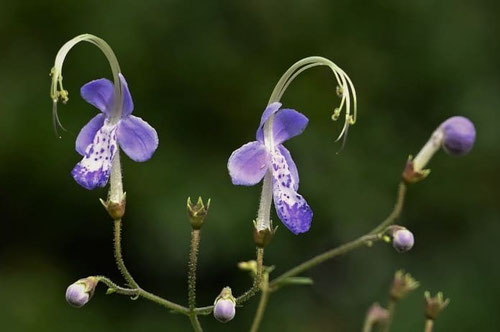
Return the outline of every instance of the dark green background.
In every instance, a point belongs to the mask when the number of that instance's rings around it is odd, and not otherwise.
[[[437,125],[448,117],[456,114],[471,117],[477,128],[477,144],[469,156],[455,159],[439,152],[431,162],[432,173],[427,180],[411,187],[401,222],[415,233],[416,243],[413,251],[399,255],[389,245],[379,244],[327,263],[306,274],[315,280],[314,286],[287,288],[272,296],[262,327],[263,331],[360,331],[366,309],[376,300],[385,305],[388,287],[395,269],[408,269],[423,285],[398,307],[394,331],[423,331],[423,290],[442,291],[453,301],[437,322],[437,331],[497,331],[500,324],[498,242],[500,232],[498,195],[500,99],[499,2],[454,0],[432,1],[331,1],[327,0],[291,1],[0,1],[0,224],[0,331],[189,331],[188,320],[144,300],[132,301],[120,296],[104,296],[105,287],[99,287],[93,300],[83,309],[70,308],[63,299],[66,286],[86,275],[103,274],[121,282],[114,264],[112,250],[112,224],[97,199],[106,195],[106,190],[88,191],[78,186],[68,173],[80,158],[73,148],[77,132],[97,111],[79,97],[79,86],[90,80],[111,75],[103,56],[89,44],[78,45],[68,56],[64,69],[65,87],[70,91],[70,103],[60,106],[61,119],[69,131],[57,140],[52,128],[49,72],[60,45],[80,33],[93,33],[105,39],[114,48],[135,100],[135,114],[147,120],[159,133],[161,143],[153,159],[145,163],[135,163],[124,157],[124,184],[129,198],[124,228],[124,254],[130,270],[144,288],[186,304],[186,280],[189,228],[185,215],[186,196],[211,197],[213,203],[201,243],[198,304],[210,305],[223,286],[230,285],[238,295],[251,284],[247,274],[238,270],[236,263],[254,257],[251,220],[255,217],[261,187],[234,187],[225,168],[230,153],[253,138],[262,112],[276,81],[291,64],[308,55],[321,55],[333,60],[349,74],[358,90],[359,122],[351,128],[347,148],[338,156],[339,145],[333,142],[341,127],[328,119],[337,102],[333,77],[326,68],[316,68],[301,76],[284,95],[283,103],[306,114],[311,122],[304,134],[287,142],[301,174],[301,190],[316,213],[309,233],[296,237],[282,226],[266,253],[266,264],[276,265],[275,275],[316,254],[358,236],[375,226],[391,210],[400,174],[408,155],[417,152]],[[256,298],[240,309],[232,322],[224,326],[208,315],[200,320],[207,331],[239,331],[248,329],[258,303]]]

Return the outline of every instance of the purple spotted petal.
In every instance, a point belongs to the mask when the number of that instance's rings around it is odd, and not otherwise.
[[[103,126],[105,119],[105,114],[98,114],[87,123],[81,130],[76,140],[76,151],[83,156],[87,147],[93,142],[95,136],[99,129]]]
[[[111,112],[113,104],[114,89],[114,85],[110,80],[102,78],[89,82],[82,86],[81,90],[80,90],[82,98],[100,110],[107,115]]]
[[[289,139],[302,133],[306,127],[309,121],[307,117],[301,113],[295,110],[291,109],[281,109],[276,115],[273,124],[273,134],[274,144],[276,145],[280,144]]]
[[[123,108],[122,117],[126,117],[130,115],[133,111],[134,107],[133,101],[129,90],[128,85],[124,77],[120,72],[119,75],[121,81],[123,92]]]
[[[273,195],[273,199],[278,216],[288,229],[295,234],[305,233],[310,229],[313,213],[310,207],[304,198],[295,190],[296,184],[289,166],[284,155],[281,153],[279,148],[276,148],[272,154]]]
[[[291,175],[293,180],[294,185],[293,188],[297,191],[299,187],[299,177],[297,168],[295,163],[294,162],[288,149],[287,149],[282,145],[278,145],[278,148],[281,153],[285,159],[285,161],[288,166]]]
[[[261,181],[269,167],[269,159],[267,149],[261,142],[254,141],[244,145],[232,153],[228,162],[228,170],[233,184],[238,185],[252,186]]]
[[[100,187],[104,187],[107,183],[110,175],[112,161],[117,151],[116,130],[117,126],[110,126],[106,122],[96,134],[92,143],[86,147],[84,158],[74,167],[71,173],[75,180],[83,187],[90,190]]]
[[[125,153],[134,161],[142,162],[150,159],[157,148],[159,142],[156,130],[145,121],[138,117],[131,115],[119,121],[117,132],[117,138],[120,146]]]
[[[264,143],[264,135],[263,130],[265,122],[268,120],[271,115],[277,112],[282,105],[282,104],[278,102],[274,102],[276,103],[269,104],[265,110],[262,115],[260,124],[258,129],[256,135],[257,140],[263,143]]]

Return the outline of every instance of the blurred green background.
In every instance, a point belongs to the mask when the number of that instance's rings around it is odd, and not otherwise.
[[[469,156],[455,159],[440,152],[431,160],[432,175],[425,181],[411,187],[401,222],[416,234],[415,249],[402,255],[383,243],[326,263],[306,274],[316,281],[312,287],[286,288],[272,296],[261,331],[360,331],[366,309],[376,300],[386,305],[388,287],[396,269],[405,268],[423,285],[399,305],[393,331],[423,331],[423,290],[442,291],[453,301],[437,322],[437,331],[499,331],[500,268],[496,252],[500,227],[499,182],[500,64],[498,2],[453,0],[433,1],[330,1],[326,0],[290,1],[71,1],[0,1],[0,224],[0,331],[190,331],[188,320],[145,300],[131,301],[121,296],[105,296],[102,285],[86,308],[76,310],[65,303],[65,287],[83,276],[103,274],[121,282],[112,254],[112,223],[97,199],[106,195],[106,189],[90,192],[76,185],[69,172],[80,158],[73,148],[77,133],[97,111],[79,97],[79,87],[90,80],[111,75],[104,57],[90,44],[81,44],[70,52],[64,68],[65,87],[70,93],[70,103],[60,106],[60,116],[68,131],[58,140],[52,130],[48,75],[59,47],[79,33],[93,33],[107,40],[117,55],[135,101],[135,113],[157,128],[161,143],[152,161],[137,164],[123,157],[128,206],[124,227],[124,255],[130,270],[143,287],[185,305],[189,228],[185,214],[186,196],[212,197],[212,206],[202,237],[199,272],[198,304],[210,305],[223,286],[229,285],[237,295],[251,285],[247,274],[238,270],[236,263],[254,258],[251,220],[255,217],[261,187],[233,187],[225,166],[231,152],[254,137],[261,113],[277,80],[292,63],[308,55],[321,55],[333,60],[350,75],[358,91],[359,121],[351,130],[346,149],[337,156],[340,145],[333,142],[341,127],[329,119],[337,101],[334,78],[326,68],[316,68],[301,76],[284,95],[283,103],[306,114],[311,122],[304,134],[287,142],[301,173],[301,190],[316,213],[309,233],[296,237],[282,226],[266,253],[265,263],[276,266],[275,275],[327,249],[357,237],[377,224],[392,209],[399,177],[408,155],[417,152],[437,125],[447,117],[458,114],[470,117],[477,127],[477,144]],[[200,318],[206,331],[244,331],[249,327],[258,302],[256,298],[240,309],[232,322],[223,326],[210,316]]]

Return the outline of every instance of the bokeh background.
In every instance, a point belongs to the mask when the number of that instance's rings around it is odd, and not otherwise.
[[[143,287],[181,303],[186,303],[186,279],[189,232],[184,206],[187,196],[211,197],[213,203],[202,237],[199,272],[198,304],[210,305],[223,286],[230,285],[238,295],[250,285],[250,277],[236,267],[237,262],[254,258],[251,220],[255,217],[261,187],[234,187],[227,174],[226,161],[231,152],[254,137],[261,113],[277,80],[292,63],[308,55],[321,55],[332,59],[350,75],[358,91],[359,121],[352,129],[344,152],[336,154],[340,146],[333,142],[341,127],[329,118],[338,101],[332,74],[324,67],[308,71],[292,84],[283,99],[285,105],[304,112],[311,120],[304,134],[286,143],[299,167],[302,193],[316,212],[312,229],[307,234],[295,236],[282,226],[266,253],[265,263],[276,266],[275,275],[327,249],[354,238],[372,228],[388,214],[394,202],[398,180],[408,154],[417,152],[437,125],[447,117],[458,114],[470,117],[477,126],[477,143],[470,156],[453,159],[440,151],[431,162],[432,173],[427,180],[411,187],[401,222],[415,233],[416,245],[410,253],[398,254],[389,245],[379,244],[327,263],[307,273],[316,283],[311,287],[289,287],[272,295],[261,331],[360,331],[366,310],[375,300],[386,305],[388,289],[394,272],[401,267],[412,273],[423,285],[399,305],[393,331],[423,331],[423,290],[442,291],[453,301],[437,322],[437,331],[497,331],[499,327],[500,266],[497,257],[500,228],[499,182],[500,56],[498,2],[454,0],[388,1],[309,0],[305,1],[113,1],[0,1],[0,300],[0,331],[190,331],[188,320],[145,300],[131,301],[123,296],[105,296],[101,285],[90,303],[82,309],[71,308],[64,300],[65,287],[83,276],[103,274],[121,282],[112,255],[112,223],[98,201],[107,190],[87,191],[76,184],[68,173],[80,158],[73,148],[77,133],[97,111],[79,97],[79,87],[90,80],[111,75],[104,57],[91,44],[81,44],[70,52],[64,68],[65,86],[70,92],[70,103],[60,106],[60,115],[67,130],[59,140],[52,130],[49,71],[60,45],[80,33],[93,33],[107,40],[117,55],[135,100],[135,113],[157,128],[161,143],[152,161],[136,164],[125,157],[123,164],[128,203],[124,229],[124,254],[130,270]],[[256,298],[238,310],[234,321],[224,326],[210,316],[200,318],[207,331],[247,331],[258,303]]]

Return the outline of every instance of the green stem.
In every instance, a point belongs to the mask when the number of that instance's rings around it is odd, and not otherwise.
[[[189,314],[190,321],[194,331],[197,332],[202,332],[203,330],[196,314]]]
[[[130,296],[137,296],[139,291],[138,289],[122,288],[124,287],[119,286],[113,282],[108,278],[104,276],[95,276],[99,282],[101,282],[118,294]]]
[[[193,229],[191,233],[191,242],[189,258],[188,270],[188,297],[189,307],[192,312],[196,308],[196,273],[198,256],[200,239],[200,229]]]
[[[398,219],[402,211],[404,204],[405,197],[407,189],[405,182],[400,182],[398,188],[397,199],[394,208],[390,214],[385,220],[372,230],[369,234],[373,234],[378,233],[384,230],[389,226],[394,223],[396,219]]]
[[[182,313],[186,315],[189,315],[190,313],[189,309],[183,306],[177,304],[173,302],[167,300],[161,297],[139,288],[138,291],[138,295],[155,303],[160,305],[177,312]]]
[[[119,270],[129,285],[133,288],[140,288],[136,281],[135,281],[126,267],[123,260],[121,244],[121,233],[122,223],[121,219],[114,220],[114,248],[116,263]]]
[[[391,327],[395,310],[396,305],[397,301],[391,298],[388,304],[388,313],[389,313],[387,321],[384,328],[383,332],[389,332]]]
[[[264,249],[258,247],[257,250],[256,254],[257,262],[257,269],[256,274],[254,278],[252,287],[247,291],[236,299],[237,306],[238,305],[240,305],[247,301],[259,291],[263,273],[263,263]]]
[[[432,332],[433,330],[434,324],[434,320],[430,319],[427,319],[426,321],[425,328],[425,332]]]
[[[357,239],[325,252],[312,258],[305,262],[293,268],[274,279],[270,283],[270,287],[273,288],[279,285],[283,281],[287,278],[295,276],[320,264],[328,260],[338,256],[349,252],[362,246],[370,244],[379,240],[382,238],[381,234],[370,234],[362,236]]]
[[[252,325],[250,332],[256,332],[258,331],[263,318],[264,313],[266,309],[270,294],[270,292],[268,280],[268,275],[269,274],[265,273],[262,281],[261,292],[261,296],[257,310]]]

